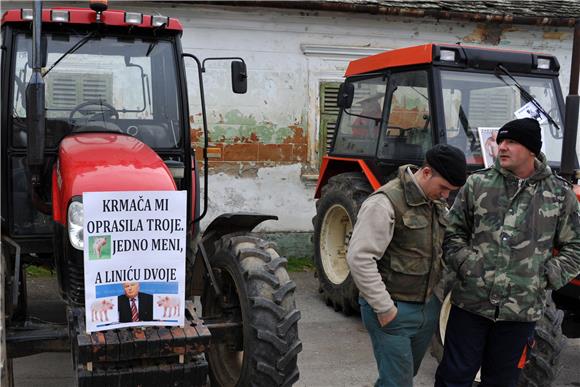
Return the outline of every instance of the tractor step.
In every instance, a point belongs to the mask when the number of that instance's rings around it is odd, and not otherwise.
[[[85,308],[68,308],[68,316],[74,366],[77,371],[78,387],[103,386],[206,386],[208,366],[204,353],[209,344],[211,334],[197,314],[191,301],[186,301],[185,327],[165,327],[159,326],[151,327],[123,328],[91,333],[86,333],[85,316]]]

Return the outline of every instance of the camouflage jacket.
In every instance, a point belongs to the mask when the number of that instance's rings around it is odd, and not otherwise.
[[[452,303],[466,310],[494,320],[515,321],[535,321],[541,318],[545,304],[546,288],[557,289],[565,285],[580,272],[580,207],[571,186],[560,178],[554,175],[542,154],[536,162],[536,173],[527,179],[521,180],[498,165],[473,173],[458,195],[450,212],[444,247],[444,260],[446,268],[456,275],[452,292]],[[552,255],[553,248],[560,250],[557,256]]]

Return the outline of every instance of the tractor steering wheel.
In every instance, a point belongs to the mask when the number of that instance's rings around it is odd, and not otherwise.
[[[72,120],[74,116],[77,112],[84,115],[87,115],[91,112],[96,112],[86,121],[101,120],[107,120],[114,116],[118,121],[119,117],[119,113],[115,107],[101,99],[97,99],[93,100],[86,101],[78,105],[73,109],[69,115],[69,120]],[[95,106],[95,108],[87,109],[85,111],[81,110],[89,106]],[[103,111],[103,107],[107,109]]]

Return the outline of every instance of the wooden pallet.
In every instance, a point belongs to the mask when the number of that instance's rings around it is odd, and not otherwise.
[[[206,386],[208,366],[204,353],[210,342],[210,332],[198,316],[191,301],[186,301],[185,327],[140,327],[124,328],[86,334],[85,315],[85,308],[68,308],[68,314],[73,360],[79,387],[102,386]]]

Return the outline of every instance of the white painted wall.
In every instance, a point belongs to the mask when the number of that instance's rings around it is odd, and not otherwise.
[[[255,212],[279,216],[279,221],[268,221],[258,226],[257,231],[307,231],[312,229],[312,219],[314,211],[313,187],[305,185],[301,180],[300,175],[301,166],[297,164],[262,168],[257,171],[257,176],[252,178],[245,178],[218,173],[211,176],[209,182],[210,192],[208,206],[208,215],[201,224],[205,226],[213,219],[220,214],[228,212]]]
[[[247,61],[249,77],[249,93],[244,96],[212,94],[215,89],[227,90],[229,79],[223,66],[220,74],[208,72],[208,78],[216,77],[206,87],[209,109],[214,117],[221,111],[235,106],[245,114],[282,126],[298,123],[306,126],[310,142],[309,152],[311,164],[315,166],[318,135],[319,82],[340,80],[348,62],[354,58],[374,53],[379,49],[389,49],[432,42],[456,43],[473,34],[477,24],[425,19],[411,19],[357,14],[287,11],[264,9],[201,7],[175,7],[156,9],[161,13],[179,17],[184,25],[183,46],[185,51],[201,56],[242,56]],[[262,228],[268,230],[307,231],[312,229],[311,219],[314,214],[313,185],[308,186],[300,179],[301,165],[295,165],[260,169],[257,178],[230,176],[222,173],[210,176],[210,219],[220,213],[238,210],[266,212],[279,216],[280,222],[269,222]],[[499,47],[516,50],[539,51],[556,55],[562,67],[561,83],[565,96],[568,91],[572,30],[564,28],[543,28],[527,26],[514,26],[504,33]],[[562,40],[544,39],[545,32],[564,32],[560,36]]]
[[[225,63],[209,63],[205,86],[210,124],[218,122],[222,113],[234,109],[261,122],[271,123],[277,127],[296,125],[304,127],[309,138],[309,163],[305,165],[274,166],[257,170],[257,177],[244,177],[219,173],[210,176],[210,210],[205,224],[219,213],[243,210],[269,213],[279,216],[280,222],[266,222],[262,229],[268,231],[308,231],[312,229],[311,219],[315,212],[313,197],[314,185],[308,184],[300,178],[303,167],[315,167],[317,160],[319,82],[324,81],[340,81],[349,60],[383,50],[433,42],[448,43],[463,42],[473,37],[478,24],[465,22],[357,14],[280,10],[240,7],[196,6],[189,4],[117,2],[111,1],[110,7],[165,15],[178,18],[184,25],[183,50],[203,58],[213,56],[242,56],[247,63],[249,76],[248,93],[242,96],[231,94],[229,70]],[[568,90],[572,35],[572,28],[514,26],[503,32],[499,48],[543,52],[555,55],[562,66],[560,81],[565,96]],[[200,111],[195,102],[199,96],[193,63],[189,63],[188,70],[191,113]],[[199,116],[195,116],[195,127],[199,122]]]

